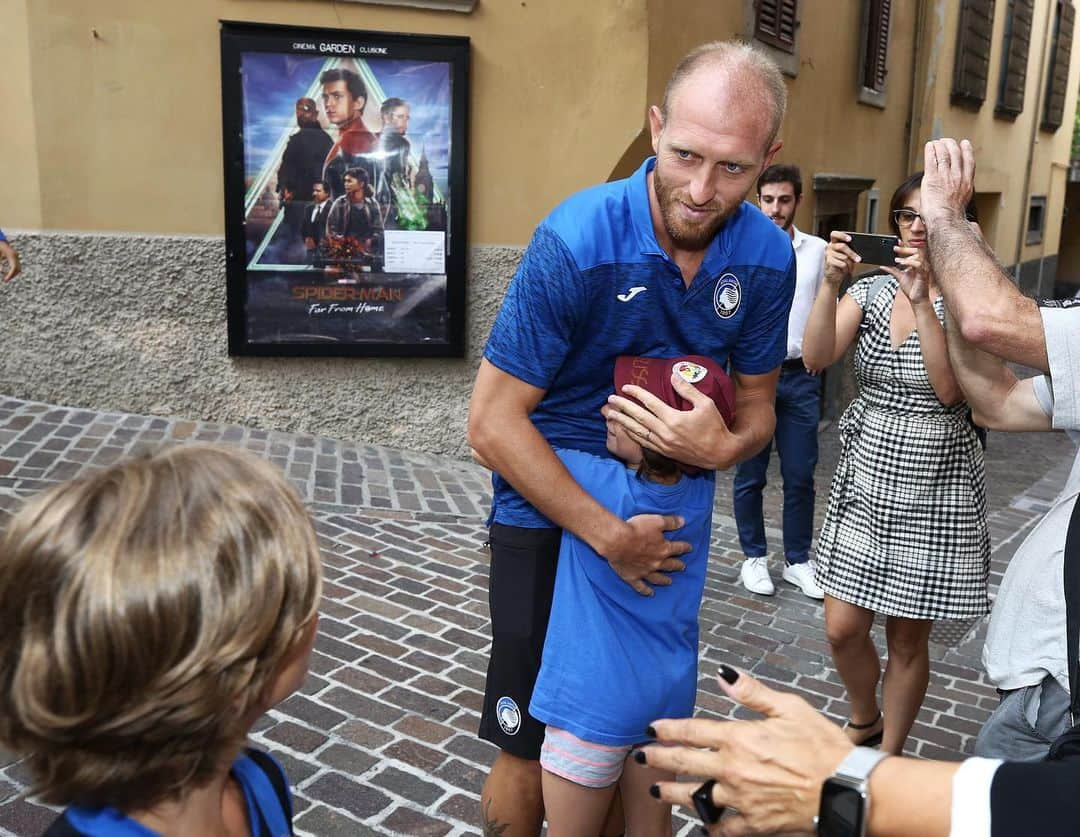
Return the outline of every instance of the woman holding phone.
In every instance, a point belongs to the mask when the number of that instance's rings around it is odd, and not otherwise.
[[[894,265],[858,278],[838,301],[838,293],[860,259],[845,232],[833,231],[826,252],[824,279],[806,327],[803,350],[806,366],[821,369],[837,361],[856,340],[855,368],[859,392],[838,423],[842,450],[831,486],[826,516],[818,539],[816,580],[825,592],[826,631],[834,661],[848,692],[851,716],[844,730],[853,742],[900,754],[924,697],[929,677],[929,635],[934,619],[961,619],[982,616],[988,611],[989,546],[983,453],[949,362],[944,330],[944,306],[925,257],[926,229],[919,214],[922,171],[899,186],[891,199],[889,224],[899,238]],[[880,709],[876,693],[882,666],[870,634],[875,614],[885,615],[888,653]]]

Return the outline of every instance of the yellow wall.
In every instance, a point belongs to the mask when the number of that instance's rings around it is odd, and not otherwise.
[[[906,124],[911,96],[915,10],[910,4],[895,4],[889,51],[889,78],[887,106],[883,109],[858,102],[856,81],[862,8],[861,0],[833,2],[826,16],[803,10],[798,35],[798,67],[794,76],[788,75],[789,108],[779,136],[784,144],[775,161],[799,165],[803,174],[806,197],[795,220],[800,228],[811,230],[813,214],[812,174],[826,172],[876,178],[885,200],[906,175]],[[744,37],[748,34],[747,3],[743,0],[683,0],[676,16],[667,0],[651,0],[649,7],[649,59],[648,103],[659,102],[672,67],[686,51],[705,40]],[[644,122],[638,138],[611,174],[622,177],[632,171],[651,150]]]
[[[885,231],[885,207],[893,190],[906,178],[906,123],[909,115],[913,61],[914,4],[893,4],[888,60],[885,108],[859,102],[857,81],[862,2],[836,3],[828,15],[803,13],[799,30],[799,73],[789,84],[789,115],[781,135],[786,144],[779,155],[784,161],[798,163],[802,169],[807,192],[810,188],[810,175],[816,172],[875,178],[874,188],[881,190],[878,231]],[[796,222],[801,228],[812,230],[813,196],[808,194]],[[859,226],[864,222],[865,194],[859,205]]]
[[[42,224],[39,186],[36,175],[38,167],[35,122],[30,102],[30,54],[25,0],[0,0],[0,28],[3,34],[3,44],[0,48],[0,100],[3,104],[3,113],[0,117],[0,227],[39,228]]]
[[[19,124],[0,131],[0,157],[10,189],[3,197],[4,222],[10,227],[164,233],[222,234],[223,229],[218,20],[222,19],[341,28],[460,35],[472,37],[469,243],[525,243],[538,219],[565,195],[605,177],[638,131],[645,106],[647,59],[645,0],[608,0],[596,4],[570,0],[482,0],[472,15],[317,0],[185,0],[181,2],[122,0],[0,0],[0,16],[7,36],[0,54],[0,81],[6,105]]]
[[[1074,43],[1067,96],[1067,105],[1062,126],[1053,134],[1040,130],[1052,35],[1054,0],[1036,0],[1028,62],[1023,112],[1013,122],[995,116],[1007,6],[999,3],[996,10],[986,99],[976,113],[950,104],[950,96],[959,12],[958,5],[947,0],[934,0],[929,37],[931,70],[922,88],[923,99],[928,103],[923,120],[917,124],[913,155],[920,155],[923,141],[941,136],[966,137],[973,141],[977,162],[976,187],[979,192],[999,193],[996,232],[991,243],[1003,264],[1024,262],[1057,252],[1060,238],[1060,222],[1064,201],[1065,172],[1069,158],[1074,109],[1080,77],[1079,44]],[[1026,226],[1028,198],[1032,195],[1047,195],[1047,223],[1042,244],[1030,246],[1021,244]]]
[[[648,104],[658,102],[672,66],[687,49],[705,40],[747,35],[748,0],[603,0],[481,0],[472,15],[315,0],[186,0],[182,3],[127,0],[0,0],[7,45],[0,52],[0,93],[13,117],[0,132],[0,164],[3,168],[3,221],[8,227],[165,233],[221,234],[223,230],[218,19],[361,29],[463,35],[472,38],[469,244],[525,243],[538,219],[574,190],[633,170],[650,151],[645,115]],[[805,229],[813,225],[812,175],[825,172],[874,178],[883,203],[908,172],[921,166],[921,144],[933,135],[969,136],[977,147],[979,191],[1000,194],[992,244],[1005,263],[1056,252],[1072,111],[1054,135],[1031,129],[1040,116],[1052,0],[1037,0],[1024,111],[1014,123],[993,117],[1007,5],[996,8],[988,99],[976,114],[949,104],[959,7],[950,0],[920,0],[893,5],[886,108],[859,103],[856,88],[862,0],[837,0],[825,16],[802,7],[796,73],[788,78],[790,97],[778,160],[802,166],[808,194],[796,222]],[[1027,194],[1048,194],[1048,229],[1042,246],[1018,249],[1018,234],[1026,216]],[[1074,56],[1068,101],[1075,103],[1080,63]],[[1029,193],[1024,190],[1031,136],[1035,136]]]

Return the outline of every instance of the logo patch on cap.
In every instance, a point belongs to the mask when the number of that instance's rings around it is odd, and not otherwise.
[[[499,724],[504,733],[511,736],[515,735],[519,731],[521,724],[521,713],[515,701],[508,696],[504,696],[497,701],[496,710],[496,716]]]
[[[690,361],[680,361],[674,365],[673,371],[690,384],[696,383],[704,379],[707,373],[706,367]]]
[[[741,287],[737,277],[730,273],[725,273],[718,279],[714,294],[714,308],[718,316],[723,319],[731,318],[738,310],[741,303]]]

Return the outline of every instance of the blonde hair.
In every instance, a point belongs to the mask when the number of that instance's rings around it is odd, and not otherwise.
[[[0,545],[0,743],[25,757],[41,797],[50,803],[143,808],[207,783],[242,746],[251,718],[317,612],[321,583],[320,559],[313,527],[301,500],[275,467],[249,453],[223,447],[186,445],[123,462],[52,488],[29,501],[13,518]]]
[[[743,96],[769,113],[769,132],[766,148],[772,145],[783,121],[787,102],[787,88],[781,71],[775,61],[763,51],[749,43],[737,40],[704,42],[681,58],[666,85],[661,104],[661,115],[667,120],[671,101],[679,86],[699,68],[708,65],[717,66],[729,71],[738,82]]]

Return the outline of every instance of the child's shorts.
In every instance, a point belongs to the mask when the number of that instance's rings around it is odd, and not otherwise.
[[[540,755],[540,766],[548,772],[584,787],[600,789],[608,787],[618,782],[622,774],[626,758],[632,748],[630,745],[620,746],[603,745],[585,741],[565,730],[547,725]]]

